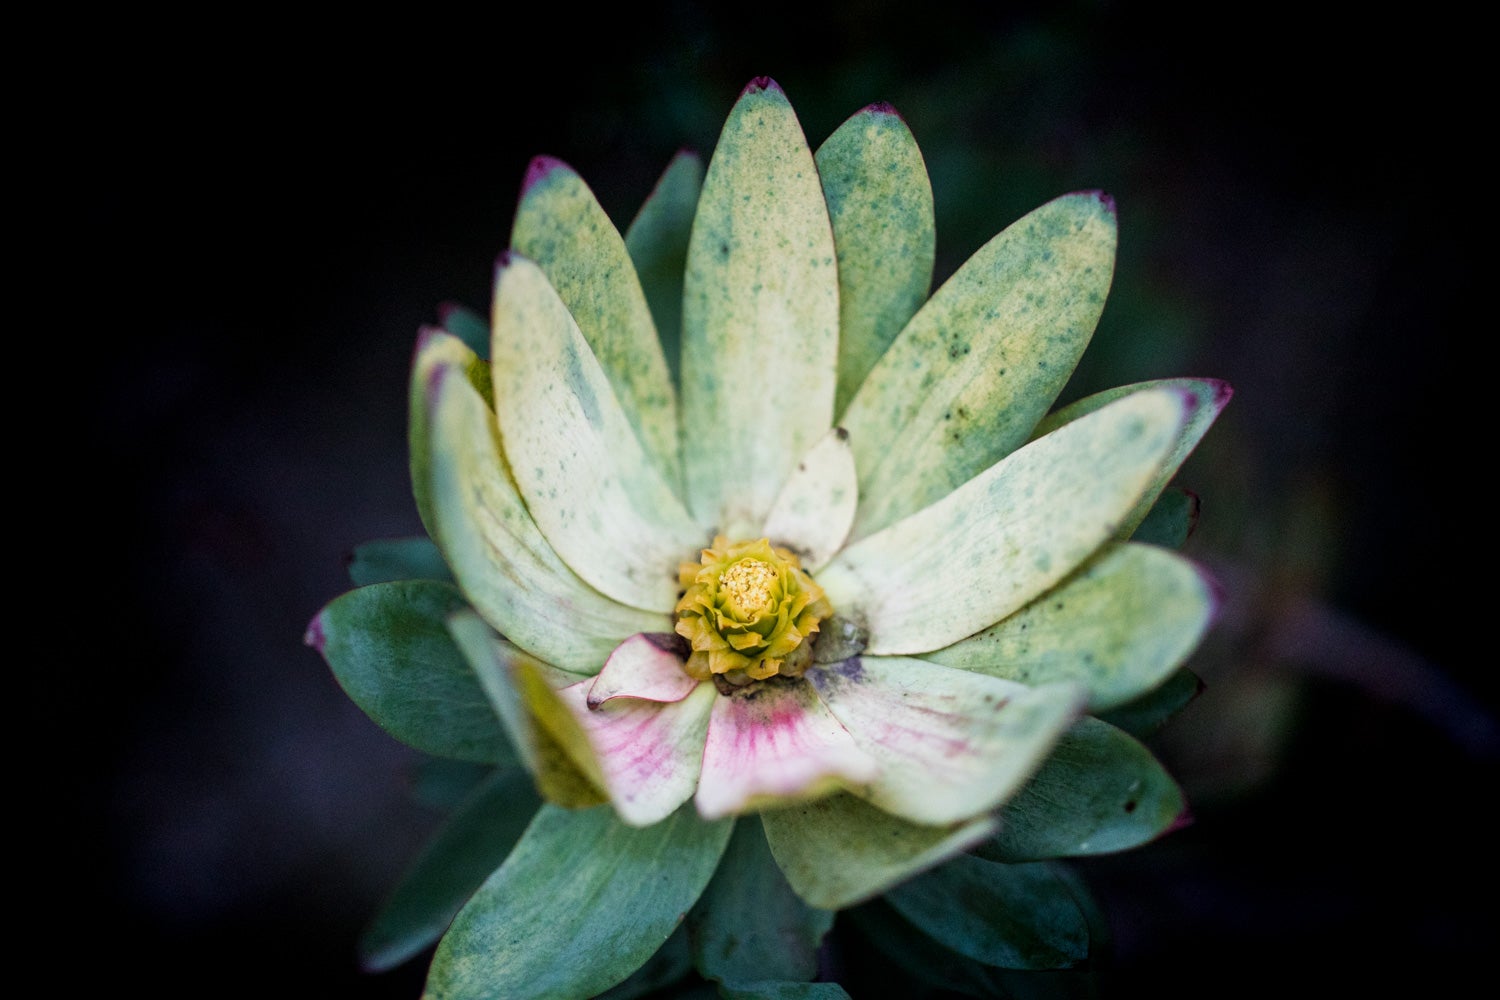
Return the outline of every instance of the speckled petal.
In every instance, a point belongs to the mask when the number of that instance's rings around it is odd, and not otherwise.
[[[419,335],[414,352],[408,395],[408,429],[409,467],[417,511],[429,536],[435,539],[437,534],[433,507],[429,415],[430,407],[429,392],[435,371],[440,367],[463,373],[479,393],[486,408],[492,406],[489,384],[489,366],[458,337],[440,328],[424,327]]]
[[[817,577],[838,613],[866,626],[870,654],[915,654],[947,646],[1011,614],[1067,576],[1117,530],[1120,520],[1145,492],[1175,440],[1185,406],[1181,393],[1165,389],[1132,395],[1068,425],[1005,458],[939,502],[843,550]]]
[[[1066,680],[1082,683],[1089,689],[1089,709],[1092,713],[1116,707],[1156,687],[1191,654],[1209,625],[1217,605],[1215,588],[1204,572],[1186,559],[1154,546],[1126,544],[1111,547],[1070,579],[1002,621],[954,645],[925,655],[924,659],[1031,685]]]
[[[670,612],[678,597],[677,566],[681,559],[707,541],[644,452],[598,363],[565,306],[536,264],[513,254],[498,270],[494,306],[493,374],[497,415],[508,465],[537,525],[563,560],[584,580],[617,601],[647,610]]]
[[[551,664],[590,674],[597,672],[613,649],[630,635],[669,628],[669,617],[628,607],[597,592],[571,571],[537,529],[503,462],[495,417],[467,377],[462,363],[439,363],[431,369],[423,395],[423,440],[414,443],[413,466],[428,470],[433,517],[432,533],[469,602],[515,644]]]
[[[856,473],[847,433],[841,428],[834,428],[802,458],[775,501],[762,533],[775,544],[786,546],[798,554],[805,569],[811,572],[819,569],[843,546],[854,518],[858,498]]]
[[[604,667],[594,679],[587,698],[588,705],[592,708],[616,698],[642,699],[657,702],[675,702],[685,698],[699,683],[684,672],[683,665],[688,648],[684,639],[675,633],[655,633],[634,636],[624,642],[612,652]]]
[[[1118,399],[1140,392],[1158,388],[1173,389],[1187,394],[1189,401],[1188,414],[1173,449],[1151,487],[1122,522],[1117,538],[1127,540],[1145,518],[1170,481],[1233,396],[1232,386],[1221,380],[1193,378],[1176,378],[1149,381],[1106,390],[1077,401],[1050,414],[1039,423],[1031,437],[1036,439],[1086,414],[1093,412]]]
[[[1035,771],[1060,736],[1082,711],[1085,695],[1081,685],[1062,683],[1031,687],[910,658],[870,656],[812,669],[806,675],[832,713],[880,766],[880,774],[860,795],[885,811],[919,823],[937,825],[956,822],[1000,806]]]
[[[529,165],[512,230],[512,250],[536,262],[573,317],[605,375],[627,419],[668,484],[676,488],[680,481],[676,394],[646,298],[621,236],[580,176],[560,160],[539,156]]]
[[[815,156],[833,227],[839,270],[840,321],[839,366],[835,413],[841,413],[882,354],[927,297],[932,280],[935,252],[935,228],[932,190],[921,154],[907,125],[889,104],[874,104],[849,117],[821,146]]]
[[[950,826],[920,825],[895,817],[847,793],[761,814],[770,850],[794,891],[812,906],[836,910],[867,900],[915,874],[936,865],[981,842],[995,830],[995,820],[987,814]]]
[[[696,796],[697,811],[708,820],[764,806],[813,798],[837,788],[861,785],[876,777],[875,761],[857,747],[851,737],[818,698],[812,686],[802,681],[778,681],[762,685],[752,693],[716,698],[703,757],[702,777]]]
[[[1098,321],[1112,277],[1116,235],[1113,202],[1094,191],[1060,197],[1011,225],[972,256],[905,327],[859,389],[840,421],[851,433],[860,479],[861,502],[852,537],[863,538],[936,501],[1024,443],[1073,371]]]
[[[704,164],[696,153],[684,150],[676,154],[626,232],[625,245],[635,267],[657,328],[668,368],[677,379],[680,364],[683,285],[691,226],[703,180]]]
[[[838,277],[831,226],[815,164],[792,107],[776,83],[762,77],[748,86],[729,115],[707,171],[689,246],[683,305],[682,411],[684,468],[689,506],[700,520],[735,538],[758,530],[798,460],[831,428],[838,348]]]

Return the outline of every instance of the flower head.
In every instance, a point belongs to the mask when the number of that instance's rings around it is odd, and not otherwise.
[[[1092,333],[1113,273],[1114,202],[1096,191],[1066,195],[1028,215],[986,245],[928,300],[933,253],[931,190],[911,132],[888,105],[858,112],[813,155],[782,90],[764,78],[750,83],[732,111],[705,175],[695,157],[680,156],[623,238],[578,176],[557,160],[538,158],[527,173],[509,249],[498,263],[487,360],[448,330],[425,331],[414,359],[411,464],[419,509],[455,581],[440,618],[541,794],[553,803],[455,924],[433,970],[440,989],[462,994],[480,947],[518,891],[542,893],[529,851],[563,852],[582,823],[615,827],[622,842],[675,846],[673,908],[685,908],[704,890],[737,817],[758,813],[770,855],[794,892],[813,907],[836,908],[872,896],[994,835],[997,817],[1091,713],[1117,706],[1160,685],[1197,643],[1214,603],[1202,574],[1171,552],[1128,541],[1229,395],[1220,382],[1184,379],[1126,387],[1046,415]],[[662,339],[676,340],[680,302],[681,378],[673,379]],[[1160,833],[1182,809],[1168,794],[1147,834]],[[335,603],[314,624],[323,638]]]

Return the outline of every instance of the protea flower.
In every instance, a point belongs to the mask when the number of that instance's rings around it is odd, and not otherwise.
[[[573,170],[542,157],[527,171],[510,247],[497,264],[489,342],[463,313],[421,335],[413,367],[410,445],[417,507],[452,579],[377,583],[343,596],[315,618],[309,634],[355,699],[393,733],[434,754],[524,766],[545,802],[516,844],[463,812],[468,864],[422,927],[384,957],[403,957],[431,939],[472,890],[439,948],[428,981],[432,997],[589,996],[618,983],[659,949],[690,910],[694,961],[732,996],[813,977],[812,950],[834,911],[888,892],[898,914],[938,937],[919,873],[974,883],[993,896],[1052,877],[1021,860],[1125,848],[1166,830],[1184,810],[1179,792],[1138,742],[1091,717],[1157,689],[1197,644],[1213,610],[1212,588],[1197,568],[1166,549],[1129,541],[1229,395],[1224,384],[1187,378],[1125,387],[1047,414],[1094,330],[1113,274],[1115,205],[1097,191],[1063,195],[1001,232],[928,299],[933,260],[932,197],[920,155],[905,123],[885,104],[855,113],[814,155],[782,90],[758,78],[735,104],[705,174],[692,155],[679,156],[623,238]],[[985,959],[998,966],[1066,965],[1082,957],[1076,931],[1048,914],[1033,946]],[[662,342],[676,339],[680,315],[680,381],[673,378]],[[982,930],[948,947],[984,950]],[[452,843],[423,862],[439,869]]]

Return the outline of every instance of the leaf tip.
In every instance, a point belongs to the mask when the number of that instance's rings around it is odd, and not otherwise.
[[[784,91],[776,81],[769,76],[758,76],[751,79],[742,91],[740,97],[744,97],[765,92],[771,92],[784,95]]]
[[[562,161],[554,157],[545,155],[537,155],[531,160],[526,169],[521,188],[521,198],[525,198],[533,188],[557,171],[571,169]]]
[[[324,624],[324,612],[320,611],[310,622],[304,634],[303,640],[304,644],[316,650],[320,655],[324,654],[326,642],[326,632]]]
[[[1191,826],[1195,823],[1195,818],[1189,805],[1184,804],[1182,810],[1162,832],[1163,837]]]

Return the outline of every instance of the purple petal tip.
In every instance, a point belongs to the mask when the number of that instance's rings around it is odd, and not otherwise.
[[[531,160],[526,170],[521,189],[523,197],[536,185],[556,170],[563,169],[568,169],[564,162],[554,157],[543,155],[537,155]]]
[[[750,80],[741,93],[741,97],[767,91],[772,91],[785,94],[775,80],[768,76],[757,76]]]
[[[870,114],[890,115],[899,118],[901,117],[895,107],[888,102],[884,101],[878,101],[866,106],[865,111]]]
[[[507,248],[499,253],[496,258],[495,265],[495,270],[497,273],[505,270],[511,266],[516,255],[512,249]]]
[[[304,636],[303,640],[306,645],[316,650],[319,654],[323,654],[326,642],[326,636],[323,624],[323,615],[321,611],[309,624]]]
[[[1231,384],[1224,380],[1210,379],[1208,381],[1215,389],[1215,404],[1218,409],[1224,408],[1234,395],[1234,390]]]
[[[1107,193],[1102,191],[1095,191],[1094,195],[1104,209],[1112,216],[1117,215],[1117,209],[1115,199]]]
[[[430,343],[435,338],[446,331],[439,327],[428,324],[423,324],[419,329],[415,347],[415,353],[420,354]]]
[[[1183,810],[1163,832],[1164,835],[1173,833],[1193,825],[1196,820],[1192,813],[1190,807],[1184,806]]]

